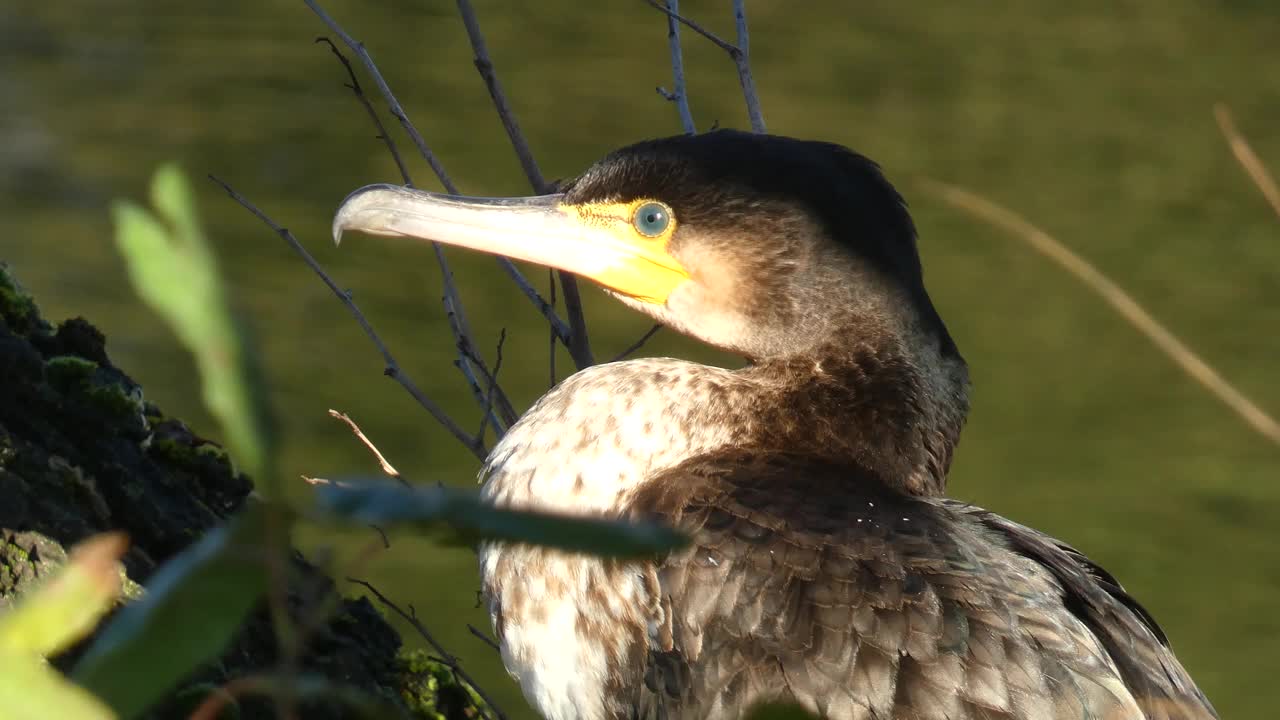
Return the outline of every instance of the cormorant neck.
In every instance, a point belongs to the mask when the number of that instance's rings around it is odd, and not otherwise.
[[[946,477],[968,410],[968,377],[966,365],[944,330],[941,336],[935,333],[879,334],[868,340],[865,332],[836,337],[798,356],[759,362],[743,372],[771,389],[762,395],[761,428],[777,436],[779,446],[821,456],[840,462],[852,462],[876,475],[889,486],[912,495],[940,495],[945,489]]]

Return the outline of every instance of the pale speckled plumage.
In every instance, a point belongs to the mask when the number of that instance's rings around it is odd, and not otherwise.
[[[500,505],[586,514],[618,514],[646,477],[696,454],[726,445],[735,438],[730,424],[698,422],[699,410],[708,410],[712,387],[746,390],[747,382],[734,373],[674,359],[644,359],[592,367],[568,378],[540,400],[513,426],[491,453],[482,473],[483,495]],[[504,662],[532,702],[547,718],[593,720],[608,717],[602,689],[609,675],[608,663],[620,661],[621,642],[603,641],[599,626],[588,629],[578,618],[586,616],[615,618],[618,630],[652,624],[653,598],[645,596],[639,566],[616,573],[620,584],[611,588],[599,560],[533,548],[484,545],[480,551],[482,586],[501,645]],[[617,591],[601,594],[602,586]]]
[[[625,506],[627,497],[650,473],[698,453],[729,444],[742,423],[699,423],[699,416],[708,412],[731,413],[738,405],[721,399],[719,409],[710,410],[712,388],[737,393],[751,392],[749,381],[736,372],[660,357],[595,366],[571,376],[535,404],[492,451],[482,471],[485,496],[503,504],[586,513],[611,512]]]

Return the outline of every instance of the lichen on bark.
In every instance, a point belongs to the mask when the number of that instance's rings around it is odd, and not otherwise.
[[[81,317],[53,326],[40,316],[37,304],[0,261],[0,612],[27,589],[66,561],[66,549],[89,535],[109,529],[126,530],[132,542],[123,564],[127,575],[123,603],[139,596],[156,568],[242,507],[254,485],[235,469],[224,450],[145,400],[141,387],[110,362],[102,333]],[[476,717],[476,700],[425,658],[401,651],[401,638],[365,598],[343,598],[330,621],[312,635],[302,655],[301,670],[390,701],[411,717],[453,720]],[[194,671],[149,717],[182,718],[207,695],[234,678],[273,668],[277,651],[268,611],[258,608],[219,660]],[[333,582],[295,552],[289,601],[292,616],[305,618],[336,591]],[[234,716],[248,720],[275,717],[270,702],[249,697],[236,703]],[[348,713],[337,703],[313,703],[301,710],[306,718],[343,718]],[[66,666],[70,656],[54,660]]]

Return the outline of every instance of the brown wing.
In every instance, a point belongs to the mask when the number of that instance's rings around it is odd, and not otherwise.
[[[974,518],[1001,534],[1015,550],[1033,559],[1052,572],[1064,589],[1062,601],[1078,615],[1100,640],[1148,718],[1152,720],[1205,719],[1218,717],[1216,712],[1170,649],[1167,638],[1154,619],[1120,584],[1110,573],[1075,549],[1044,534],[979,508],[950,503],[957,510]]]
[[[1098,581],[1068,553],[1027,547],[1044,537],[974,508],[940,500],[907,497],[888,490],[869,474],[800,457],[736,453],[699,458],[654,478],[636,499],[638,506],[694,533],[695,543],[651,568],[660,593],[647,660],[630,667],[636,718],[733,718],[762,700],[794,700],[831,719],[928,720],[1097,718],[1101,720],[1138,720],[1145,717],[1131,694],[1153,687],[1135,680],[1135,673],[1166,671],[1177,663],[1146,667],[1134,654],[1112,659],[1122,640],[1144,649],[1157,639],[1123,603],[1112,601],[1105,613],[1077,606],[1078,584],[1099,589]],[[1212,718],[1198,692],[1199,705],[1150,718]],[[1093,625],[1111,623],[1118,616],[1128,621],[1100,640]],[[1078,571],[1064,576],[1057,563]]]

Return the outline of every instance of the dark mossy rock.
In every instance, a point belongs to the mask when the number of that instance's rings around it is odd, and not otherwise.
[[[224,450],[144,401],[141,388],[108,360],[103,335],[81,317],[53,327],[41,317],[36,304],[0,263],[0,612],[32,583],[55,570],[66,559],[66,549],[89,535],[109,529],[126,530],[132,542],[124,563],[129,578],[125,598],[137,597],[156,568],[240,508],[254,487],[250,479],[235,470]],[[477,717],[475,700],[429,659],[401,651],[401,638],[366,599],[343,599],[327,625],[310,634],[300,669],[389,702],[411,717],[446,720]],[[220,660],[196,671],[150,715],[155,719],[184,718],[209,694],[233,679],[272,668],[278,651],[268,612],[258,609]],[[296,618],[307,618],[336,592],[332,581],[298,555],[294,557],[289,611]],[[250,719],[275,717],[270,703],[250,698],[241,700],[223,716]],[[336,702],[305,704],[298,713],[307,718],[343,718],[352,714]]]

